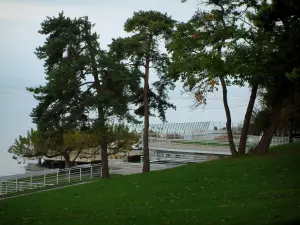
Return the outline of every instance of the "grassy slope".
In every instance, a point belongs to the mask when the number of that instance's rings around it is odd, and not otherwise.
[[[299,178],[300,170],[300,143],[274,148],[274,153],[279,153],[288,148],[288,154],[273,154],[269,156],[261,157],[250,156],[237,159],[227,159],[200,164],[196,164],[169,170],[154,172],[147,174],[142,174],[120,177],[105,181],[100,181],[85,185],[46,192],[0,201],[0,224],[14,224],[18,225],[29,224],[57,225],[98,224],[104,225],[121,224],[139,225],[168,224],[251,224],[263,224],[267,222],[273,224],[291,219],[300,218],[300,182]]]

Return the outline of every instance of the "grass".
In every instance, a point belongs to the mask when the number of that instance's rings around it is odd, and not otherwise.
[[[41,224],[46,225],[70,225],[85,224],[92,225],[96,224],[107,225],[118,224],[127,225],[186,224],[196,225],[201,224],[280,224],[294,220],[300,219],[300,181],[299,177],[300,171],[300,142],[288,145],[275,147],[270,155],[262,157],[256,156],[249,156],[233,159],[218,160],[200,164],[193,164],[173,169],[142,174],[117,177],[109,180],[93,182],[89,184],[9,199],[0,201],[0,224],[33,225]]]

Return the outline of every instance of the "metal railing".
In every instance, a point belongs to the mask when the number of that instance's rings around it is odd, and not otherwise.
[[[14,175],[10,176],[0,177],[0,199],[4,197],[26,193],[34,192],[38,190],[51,189],[60,186],[64,186],[72,184],[85,182],[90,180],[94,178],[101,178],[101,164],[91,164],[87,165],[78,166],[66,169],[56,169]],[[135,163],[125,162],[118,160],[113,160],[109,162],[109,166],[110,174],[129,175],[127,174],[142,173],[142,163]],[[152,158],[153,161],[151,167],[151,171],[162,170],[175,167],[185,165],[192,160],[185,160],[179,157],[171,157],[166,158],[162,158],[165,160],[157,160],[157,158]]]
[[[190,163],[196,162],[196,163],[208,161],[208,157],[205,155],[197,155],[179,154],[161,153],[158,154],[150,155],[150,163],[161,164],[180,165],[184,165]],[[143,156],[141,156],[140,159],[141,159],[141,163],[143,163]]]
[[[31,173],[19,174],[10,176],[0,177],[0,195],[9,195],[21,192],[30,192],[36,189],[41,189],[50,188],[54,186],[65,185],[72,183],[77,183],[86,181],[97,177],[101,177],[101,164],[92,164],[88,165],[73,167],[68,169],[54,170],[44,171]]]
[[[270,146],[273,146],[285,144],[289,143],[289,137],[273,137],[271,141]]]
[[[224,147],[228,147],[229,149],[229,145],[226,133],[210,133],[206,134],[208,135],[202,134],[200,139],[197,135],[192,135],[190,139],[168,139],[164,137],[152,137],[149,141],[150,144],[157,144],[155,145],[163,144],[184,145],[188,148],[188,144],[193,145],[203,146]],[[280,137],[274,136],[271,141],[270,146],[274,146],[289,143],[289,138],[287,137]],[[259,136],[249,135],[247,141],[247,147],[251,147],[259,142],[261,136]],[[239,144],[240,135],[234,135],[234,142],[237,147]],[[217,138],[221,137],[224,136],[223,138],[219,139]]]

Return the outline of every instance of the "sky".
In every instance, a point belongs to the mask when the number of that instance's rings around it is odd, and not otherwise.
[[[45,37],[39,34],[40,24],[48,16],[57,16],[59,12],[64,11],[65,15],[71,17],[75,17],[88,16],[95,25],[95,30],[100,36],[100,43],[102,48],[106,48],[112,38],[123,37],[127,35],[123,28],[124,22],[133,15],[134,12],[140,10],[157,10],[164,13],[166,12],[178,21],[185,21],[191,18],[197,7],[197,0],[190,0],[185,3],[181,3],[181,0],[153,0],[149,1],[131,0],[83,0],[0,0],[0,27],[1,31],[0,40],[0,102],[1,106],[0,113],[0,151],[7,148],[19,134],[25,134],[27,130],[33,126],[29,114],[36,103],[31,94],[25,91],[25,87],[41,85],[45,82],[44,75],[43,62],[37,59],[34,53],[35,48],[43,44]],[[177,106],[177,110],[167,110],[167,120],[170,122],[195,122],[206,121],[225,122],[226,118],[220,91],[208,97],[208,104],[203,108],[191,110],[190,106],[192,105],[193,101],[191,97],[187,95],[181,95],[182,89],[182,84],[178,83],[176,89],[170,93],[170,100]],[[247,88],[233,87],[229,87],[228,92],[229,106],[230,104],[233,122],[237,123],[243,120],[244,115],[250,92]],[[151,118],[149,123],[161,123],[158,118]],[[156,79],[153,74],[151,79]]]

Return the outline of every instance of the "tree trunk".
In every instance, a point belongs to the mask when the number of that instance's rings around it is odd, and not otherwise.
[[[105,120],[103,108],[99,107],[98,109],[99,125],[104,129],[102,133],[101,131],[100,143],[101,151],[101,170],[102,178],[104,179],[109,178],[109,173],[108,154],[108,147],[106,130],[105,125]]]
[[[228,105],[227,94],[227,87],[225,81],[223,77],[219,77],[222,86],[223,102],[226,114],[227,121],[226,124],[228,138],[229,146],[232,156],[236,156],[237,154],[237,153],[233,139],[233,137],[231,125],[231,115],[230,110]]]
[[[101,105],[99,108],[98,106],[98,111],[99,127],[103,129],[101,133],[100,141],[101,153],[101,166],[102,178],[109,178],[109,174],[108,155],[108,147],[106,130],[105,126],[105,122],[104,111]],[[99,92],[100,94],[100,91],[98,85],[95,85]]]
[[[106,135],[103,135],[101,139],[101,166],[102,178],[109,178],[109,173],[108,156],[107,150],[108,146],[107,143],[107,139]]]
[[[273,136],[275,131],[275,126],[274,124],[270,124],[270,126],[264,131],[261,139],[256,148],[255,152],[259,154],[265,154],[267,153]],[[276,123],[276,121],[273,122]]]
[[[101,133],[100,141],[101,153],[101,168],[102,178],[109,178],[109,174],[108,155],[108,147],[106,130],[105,126],[105,122],[104,111],[102,107],[98,107],[98,112],[99,126],[103,129]]]
[[[69,154],[66,153],[64,154],[63,155],[65,162],[65,168],[70,168],[71,167],[71,163]]]
[[[42,157],[38,158],[38,165],[41,166],[42,164],[42,158],[40,158]]]
[[[256,147],[254,151],[256,153],[260,154],[264,154],[268,153],[269,147],[275,131],[276,129],[278,119],[279,113],[280,115],[281,108],[279,104],[273,106],[270,117],[269,125],[263,133],[262,137]]]
[[[254,85],[252,88],[250,97],[246,112],[244,120],[240,138],[238,150],[238,154],[240,155],[244,155],[246,152],[246,147],[248,132],[249,132],[250,122],[254,106],[257,94],[258,89],[258,85]]]
[[[100,103],[98,103],[98,108],[97,106],[98,111],[98,115],[99,125],[103,130],[103,131],[100,138],[101,156],[101,162],[102,178],[109,178],[108,156],[107,151],[108,147],[106,134],[105,127],[105,121],[103,105]],[[95,50],[92,45],[88,30],[86,26],[85,28],[87,38],[88,36],[87,43],[91,58],[91,63],[92,73],[94,80],[94,86],[99,97],[102,94],[101,91],[101,86],[96,62],[95,57],[94,50]]]
[[[149,80],[149,69],[150,61],[149,56],[146,56],[146,66],[145,70],[144,87],[143,99],[144,103],[144,123],[143,142],[143,172],[150,172],[150,167],[149,148],[149,104],[148,100]]]

